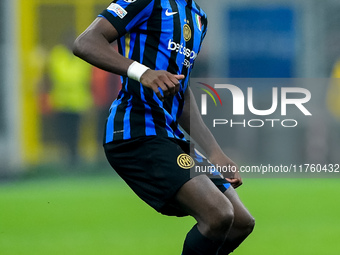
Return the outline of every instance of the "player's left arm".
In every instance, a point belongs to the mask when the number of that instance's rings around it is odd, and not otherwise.
[[[182,115],[179,120],[181,126],[202,148],[206,153],[210,162],[215,165],[226,166],[234,166],[238,170],[234,173],[224,173],[224,175],[234,188],[238,187],[242,184],[242,180],[239,174],[238,167],[235,162],[234,162],[224,153],[214,137],[202,119],[195,99],[189,86],[185,93],[185,102],[183,111]],[[190,126],[193,127],[195,128],[190,128]]]

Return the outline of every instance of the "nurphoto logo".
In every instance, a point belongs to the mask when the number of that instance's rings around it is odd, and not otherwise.
[[[247,87],[247,91],[246,96],[238,86],[230,84],[215,84],[212,86],[202,82],[198,82],[202,87],[199,88],[203,91],[200,98],[201,104],[201,115],[203,116],[208,114],[208,95],[217,107],[218,105],[216,98],[218,99],[220,105],[223,106],[221,95],[224,93],[230,93],[232,98],[232,110],[223,108],[223,112],[232,113],[233,116],[246,116],[246,110],[250,113],[256,116],[261,116],[261,118],[251,119],[245,119],[236,121],[235,119],[217,118],[213,120],[213,127],[220,125],[228,125],[231,127],[239,126],[248,127],[261,127],[267,124],[273,127],[278,124],[284,127],[296,127],[299,122],[295,119],[287,119],[269,118],[270,115],[275,114],[279,112],[280,116],[287,116],[288,114],[287,106],[291,106],[299,111],[304,116],[312,116],[312,113],[307,109],[306,105],[311,99],[311,94],[308,89],[299,87],[271,87],[271,106],[266,109],[257,109],[254,105],[254,91],[253,87]],[[262,117],[266,115],[266,119]]]

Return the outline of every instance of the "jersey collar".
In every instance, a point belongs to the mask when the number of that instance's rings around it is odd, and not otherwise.
[[[185,6],[192,7],[192,0],[187,0],[189,1],[183,0],[177,0],[177,1]]]

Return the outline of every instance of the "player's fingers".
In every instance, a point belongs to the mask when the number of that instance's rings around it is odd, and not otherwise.
[[[242,180],[237,178],[232,178],[234,179],[228,178],[225,179],[234,187],[232,188],[236,188],[242,185]]]
[[[170,73],[167,72],[159,78],[163,81],[164,84],[168,89],[169,94],[166,93],[165,96],[169,96],[167,95],[171,94],[173,95],[178,92],[177,87],[179,87],[179,81]]]
[[[227,181],[231,183],[236,183],[234,184],[238,183],[242,183],[242,180],[238,178],[226,178]]]
[[[226,180],[230,183],[235,183],[239,182],[239,179],[233,178],[226,178]]]
[[[180,80],[184,79],[185,76],[183,75],[172,75],[170,78],[172,83],[174,84],[174,93],[177,93],[179,91],[180,87]]]
[[[186,77],[183,75],[174,75],[174,77],[178,80],[182,80]]]
[[[169,79],[170,80],[168,80],[163,83],[167,86],[169,93],[174,95],[176,92],[176,86],[178,85],[174,84],[174,82]]]
[[[244,183],[240,182],[239,183],[235,183],[233,186],[234,190],[235,189],[239,187]]]
[[[160,93],[160,89],[158,86],[156,90],[154,90],[154,91],[157,97],[162,101],[164,101],[164,98],[161,92]]]
[[[162,90],[163,94],[164,97],[170,96],[168,95],[170,94],[169,87],[166,83],[162,82],[159,82],[157,83],[159,88]]]
[[[155,82],[154,89],[153,89],[155,92],[158,98],[163,101],[164,99],[164,97],[168,96],[169,93],[168,88],[162,81],[159,80]]]

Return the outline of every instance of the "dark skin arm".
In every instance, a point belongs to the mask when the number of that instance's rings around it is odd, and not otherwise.
[[[100,17],[95,19],[93,23],[77,38],[74,44],[73,51],[75,55],[93,65],[104,70],[120,75],[126,76],[128,68],[133,62],[133,60],[126,58],[117,52],[110,44],[111,43],[119,38],[119,35],[116,29],[105,19]],[[165,97],[167,96],[176,94],[179,90],[180,79],[185,79],[183,75],[172,74],[166,71],[158,70],[157,71],[149,69],[141,76],[140,82],[145,86],[152,89],[161,100],[164,100],[159,90],[160,88],[162,90]]]
[[[232,173],[223,173],[226,178],[231,184],[235,188],[239,187],[243,183],[239,173],[237,165],[227,156],[224,153],[214,137],[203,121],[199,112],[198,106],[190,88],[188,87],[185,93],[185,102],[183,111],[182,115],[179,120],[181,126],[202,148],[207,154],[208,158],[210,162],[216,165],[223,166],[235,166],[238,172]],[[190,125],[194,127],[196,128],[190,128]]]

